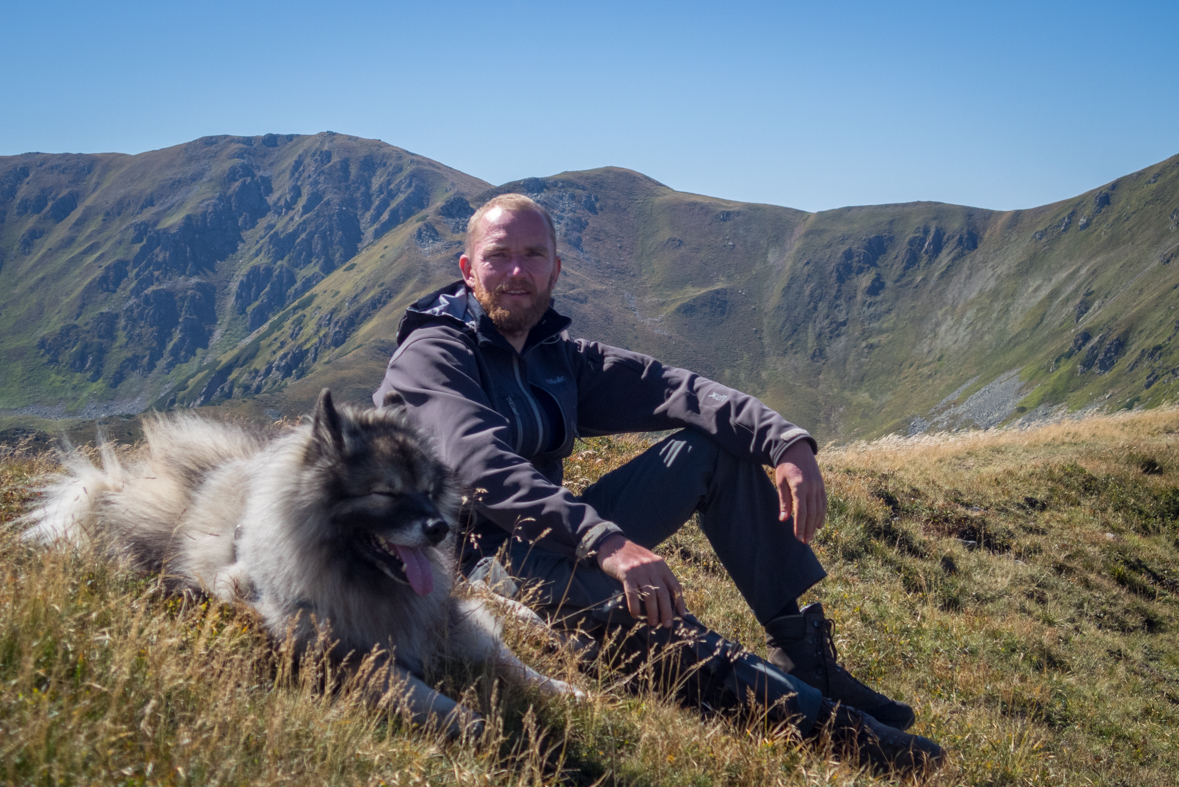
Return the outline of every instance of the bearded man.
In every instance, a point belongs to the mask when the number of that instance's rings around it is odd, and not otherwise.
[[[562,270],[553,222],[543,207],[523,195],[507,194],[490,199],[469,220],[465,253],[458,260],[463,279],[424,297],[407,309],[383,383],[373,397],[379,407],[393,391],[475,498],[475,519],[461,560],[467,574],[499,554],[513,576],[533,587],[530,600],[551,622],[615,642],[624,652],[640,657],[675,648],[676,656],[661,663],[692,668],[686,681],[667,676],[689,700],[714,709],[748,709],[752,702],[811,739],[825,728],[843,751],[863,762],[912,771],[940,763],[944,753],[933,741],[901,732],[915,721],[911,708],[863,686],[837,663],[829,625],[818,603],[800,611],[796,599],[826,574],[808,545],[824,521],[827,501],[811,435],[745,394],[638,353],[568,336],[569,319],[551,309],[551,294]],[[687,611],[681,586],[663,559],[651,551],[695,514],[719,558],[768,634],[770,664],[705,628]],[[562,486],[562,460],[571,455],[576,437],[680,430],[577,495]],[[763,467],[774,467],[772,482]]]

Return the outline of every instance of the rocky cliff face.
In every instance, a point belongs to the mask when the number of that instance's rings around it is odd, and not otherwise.
[[[680,194],[636,173],[612,169],[529,179],[497,188],[383,143],[328,133],[314,136],[215,137],[136,156],[23,155],[0,160],[0,409],[57,406],[62,413],[221,403],[298,413],[325,383],[361,402],[379,379],[402,308],[425,291],[455,278],[465,223],[476,206],[498,191],[523,191],[547,206],[557,225],[564,266],[557,306],[573,316],[575,333],[642,350],[755,393],[826,438],[993,423],[1070,408],[1158,403],[1173,398],[1179,379],[1174,293],[1179,277],[1179,157],[1056,205],[1008,214],[934,203],[851,208],[817,214]]]

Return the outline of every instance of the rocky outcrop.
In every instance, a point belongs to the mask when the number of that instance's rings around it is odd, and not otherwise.
[[[936,259],[942,251],[944,242],[944,232],[942,228],[937,226],[922,226],[906,240],[904,249],[901,255],[901,267],[904,272],[917,267],[923,263]]]
[[[30,175],[30,169],[28,165],[18,164],[0,172],[0,207],[4,207],[15,198],[21,186]]]
[[[879,260],[887,253],[893,241],[892,235],[874,235],[869,237],[862,238],[857,244],[844,249],[834,270],[836,282],[842,284],[851,279],[878,267]]]
[[[299,379],[311,370],[321,357],[344,345],[356,330],[392,299],[394,292],[384,287],[369,299],[346,302],[342,309],[329,311],[319,316],[312,325],[318,338],[308,345],[299,345],[283,350],[263,367],[243,374],[236,388],[226,390],[224,379],[211,390],[207,384],[206,389],[210,397],[221,396],[217,392],[218,388],[231,394],[251,395],[275,388],[292,379]],[[306,315],[298,315],[293,321],[288,333],[289,340],[296,341],[306,331],[308,320]]]
[[[397,184],[396,189],[387,189],[377,202],[372,211],[374,219],[380,217],[373,230],[373,239],[380,238],[426,208],[430,200],[428,189],[411,176]]]
[[[105,359],[115,341],[118,316],[115,312],[100,312],[84,327],[71,323],[50,334],[41,337],[36,346],[49,364],[63,368],[75,373],[86,375],[90,382],[97,381],[103,375]]]
[[[295,271],[313,267],[326,276],[356,254],[363,236],[363,232],[355,210],[324,199],[322,195],[312,190],[304,204],[300,222],[288,232],[276,232],[268,237],[266,253],[271,260],[284,262]],[[314,207],[307,209],[307,202],[313,203]]]
[[[297,290],[291,293],[297,282],[296,273],[285,265],[258,264],[250,268],[239,282],[236,290],[234,303],[237,314],[247,314],[247,328],[252,331],[263,325],[272,316],[301,293]]]
[[[325,335],[327,344],[333,348],[341,347],[351,336],[360,325],[391,300],[393,293],[388,289],[382,289],[370,298],[358,303],[346,302],[339,316],[331,312],[319,320],[320,326],[326,329]]]
[[[48,212],[51,219],[54,223],[60,223],[66,219],[77,207],[78,203],[76,195],[71,192],[53,201],[49,207]]]
[[[193,406],[203,406],[209,404],[215,400],[224,400],[232,397],[234,392],[234,384],[230,376],[235,370],[235,366],[231,363],[222,366],[213,373],[201,390]]]
[[[458,194],[454,194],[441,205],[438,213],[452,233],[465,233],[469,219],[475,212],[470,203],[466,198]]]
[[[145,221],[135,225],[131,244],[138,244],[138,248],[131,260],[134,280],[133,292],[142,292],[154,285],[178,276],[194,276],[214,271],[217,263],[226,258],[236,250],[241,241],[239,218],[233,211],[231,200],[225,195],[220,195],[208,203],[200,213],[185,215],[174,227],[158,228]]]
[[[128,301],[122,311],[121,325],[127,347],[132,349],[141,360],[130,369],[141,374],[149,374],[161,359],[168,358],[163,370],[167,371],[195,356],[197,351],[208,347],[208,340],[216,323],[215,290],[209,282],[191,282],[176,288],[155,287]]]

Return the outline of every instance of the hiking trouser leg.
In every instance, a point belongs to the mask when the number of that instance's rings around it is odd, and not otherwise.
[[[613,667],[625,672],[650,670],[650,677],[663,693],[676,694],[682,701],[708,712],[742,713],[772,725],[787,724],[795,726],[803,737],[809,734],[819,714],[823,698],[819,691],[707,628],[690,614],[677,619],[671,628],[653,627],[633,619],[626,610],[624,598],[618,597],[611,603],[586,611],[579,624],[583,629],[601,626],[600,637],[608,646],[605,657],[613,661]]]
[[[592,651],[614,671],[648,677],[659,692],[676,695],[683,702],[710,712],[744,713],[772,724],[794,724],[802,736],[808,735],[819,713],[822,696],[819,691],[702,625],[692,614],[677,618],[671,628],[652,627],[629,616],[621,584],[595,567],[518,542],[511,542],[503,556],[510,566],[508,572],[526,582],[525,600],[556,627],[590,637],[596,644]]]
[[[648,666],[657,689],[676,694],[684,702],[707,710],[764,714],[771,723],[793,723],[805,737],[819,714],[821,692],[702,625],[692,614],[677,618],[671,628],[651,627],[629,615],[621,583],[596,567],[513,539],[500,555],[511,575],[520,579],[525,588],[520,599],[540,613],[555,627],[590,637],[594,652],[613,669],[641,674]],[[468,561],[463,568],[469,573],[476,561]]]
[[[735,458],[703,434],[687,428],[672,435],[623,466],[604,476],[580,496],[605,518],[618,524],[632,541],[651,549],[677,531],[695,513],[699,512],[702,531],[760,623],[764,623],[826,575],[810,547],[795,539],[792,521],[778,521],[779,503],[777,490],[763,466]]]

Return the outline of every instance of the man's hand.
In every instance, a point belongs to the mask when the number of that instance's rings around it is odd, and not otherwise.
[[[652,552],[618,534],[606,539],[598,548],[597,561],[604,572],[623,583],[628,610],[633,618],[642,619],[644,601],[647,621],[651,626],[671,627],[675,613],[682,615],[687,614],[682,588],[662,558]]]
[[[827,509],[827,500],[824,482],[810,444],[804,440],[799,440],[788,448],[775,470],[775,478],[780,500],[780,521],[785,521],[793,515],[795,536],[803,543],[810,543],[816,533],[823,525]]]

